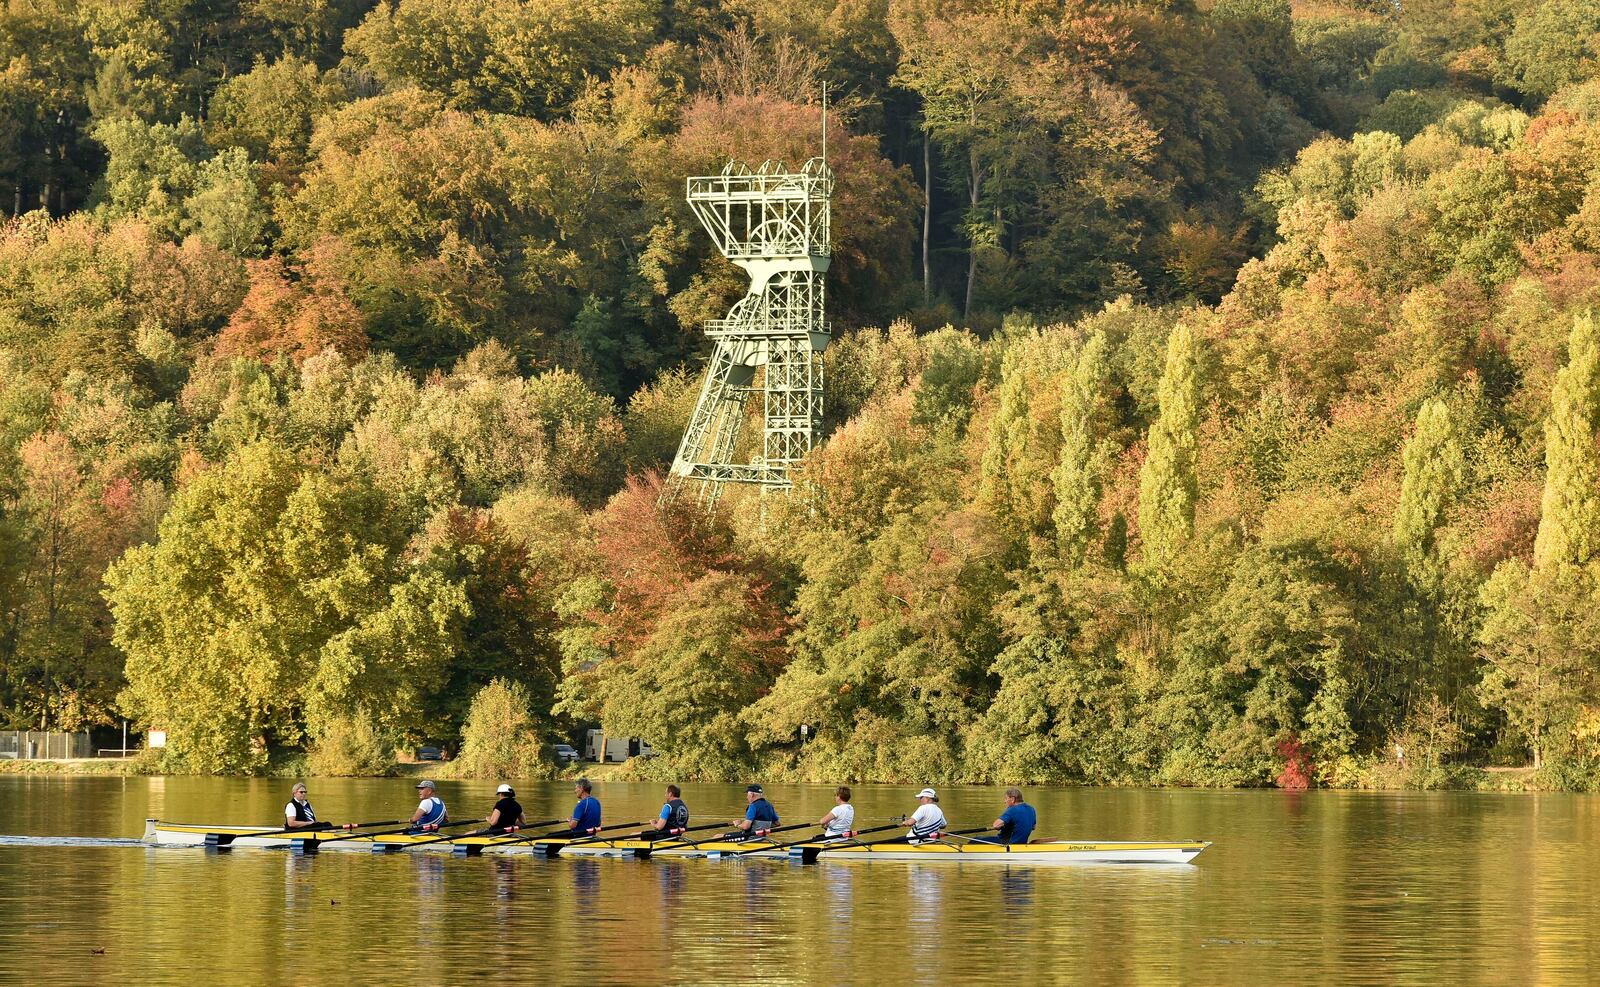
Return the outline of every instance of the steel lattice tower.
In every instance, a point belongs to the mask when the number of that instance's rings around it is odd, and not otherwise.
[[[831,337],[824,306],[824,281],[830,258],[830,203],[834,177],[822,158],[812,158],[796,173],[770,160],[754,171],[741,163],[730,163],[719,175],[688,178],[686,199],[724,256],[746,271],[752,281],[747,294],[734,305],[726,318],[708,322],[705,329],[715,344],[698,402],[671,468],[673,486],[697,485],[700,498],[714,501],[726,483],[754,483],[765,490],[789,488],[791,468],[812,448],[819,428],[823,404],[821,353]],[[765,422],[760,456],[748,464],[732,462],[749,401],[760,395]]]

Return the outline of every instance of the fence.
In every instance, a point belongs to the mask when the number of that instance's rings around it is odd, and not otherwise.
[[[0,731],[0,758],[62,759],[92,757],[90,734],[86,731],[79,733],[35,731]]]

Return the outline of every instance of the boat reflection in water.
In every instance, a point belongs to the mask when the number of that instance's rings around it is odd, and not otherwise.
[[[999,876],[1000,898],[1008,916],[1021,916],[1031,909],[1034,901],[1034,869],[1027,867],[1006,867]]]
[[[855,881],[859,868],[826,868],[821,871],[832,916],[838,921],[847,923],[852,920],[855,903]]]
[[[682,899],[686,880],[683,862],[664,862],[656,868],[658,892],[662,914],[669,913],[677,907]]]

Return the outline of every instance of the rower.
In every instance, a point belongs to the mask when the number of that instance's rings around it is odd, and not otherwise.
[[[297,829],[308,828],[323,829],[330,828],[328,824],[318,822],[314,811],[307,797],[307,786],[303,783],[296,783],[292,789],[291,800],[285,805],[285,829]]]
[[[728,835],[733,838],[747,838],[752,835],[776,828],[779,822],[779,817],[773,805],[765,797],[761,784],[749,784],[746,789],[747,809],[744,818],[731,822],[737,831]]]
[[[486,820],[486,829],[493,834],[499,834],[522,827],[525,822],[523,809],[516,800],[514,791],[509,784],[500,784],[496,791],[498,799]]]
[[[678,834],[688,827],[690,814],[687,806],[681,798],[681,792],[677,784],[668,784],[665,789],[666,800],[658,817],[649,822],[650,829],[640,835],[645,839],[650,840],[669,838]]]
[[[444,802],[435,795],[435,784],[430,780],[424,779],[417,784],[416,788],[422,798],[410,821],[411,831],[415,832],[430,828],[436,828],[447,821],[447,812]]]
[[[851,832],[854,824],[854,807],[850,804],[851,790],[848,786],[840,786],[835,793],[836,805],[819,822],[823,830],[823,838],[839,838]]]
[[[907,842],[915,844],[931,839],[949,826],[938,804],[938,797],[934,789],[930,787],[921,790],[917,796],[919,806],[907,821],[909,828],[906,838]]]
[[[592,783],[586,778],[580,778],[574,784],[574,794],[578,801],[568,822],[568,829],[577,835],[586,835],[601,828],[602,820],[602,812],[600,802],[592,796]]]
[[[1026,844],[1037,825],[1037,814],[1034,807],[1026,803],[1020,789],[1014,786],[1006,788],[1005,795],[1006,808],[996,820],[991,824],[991,828],[998,830],[997,842],[1004,844]]]

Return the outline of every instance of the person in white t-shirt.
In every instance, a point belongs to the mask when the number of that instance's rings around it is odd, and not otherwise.
[[[834,838],[846,835],[852,831],[854,823],[854,807],[850,804],[851,790],[848,786],[840,786],[836,791],[836,806],[825,815],[819,822],[823,829],[825,837]]]
[[[938,796],[933,788],[925,788],[917,794],[919,806],[906,822],[909,828],[906,838],[908,842],[919,843],[929,839],[946,829],[948,824],[938,804]]]

